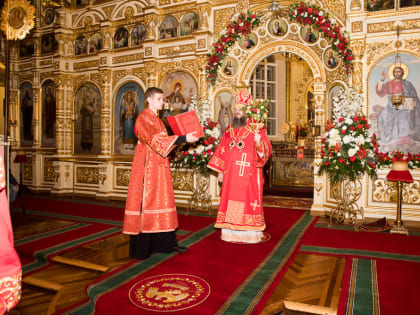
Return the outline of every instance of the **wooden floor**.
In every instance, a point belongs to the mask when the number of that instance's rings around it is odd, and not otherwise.
[[[287,309],[309,314],[336,314],[339,300],[346,259],[343,257],[336,257],[330,256],[300,253],[296,257],[265,306],[261,314],[265,315],[272,314],[284,314]]]
[[[110,272],[132,260],[128,256],[128,245],[129,239],[127,235],[119,234],[69,251],[59,256],[52,257],[54,264],[48,267],[23,278],[23,286],[21,302],[9,314],[36,315],[51,314],[58,310],[63,309],[87,298],[86,291],[86,286],[105,273]],[[15,238],[19,238],[45,232],[68,225],[68,221],[32,217],[28,216],[13,218]]]
[[[128,256],[128,236],[119,234],[87,245],[70,250],[59,256],[53,256],[54,264],[23,278],[23,288],[21,301],[16,308],[12,310],[9,314],[36,315],[51,314],[58,310],[63,309],[87,298],[86,287],[96,279],[107,273],[132,261]],[[266,304],[262,314],[335,314],[337,307],[342,283],[345,260],[344,258],[300,253],[295,259],[276,289]],[[69,221],[20,215],[12,218],[16,239],[37,234],[64,227],[69,225]],[[420,225],[407,223],[410,232],[420,232]],[[329,223],[328,218],[319,218],[318,223]]]

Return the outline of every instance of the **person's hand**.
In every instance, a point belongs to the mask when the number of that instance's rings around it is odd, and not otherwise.
[[[218,180],[219,182],[223,182],[223,173],[219,173],[218,176]]]
[[[188,133],[186,136],[186,140],[188,143],[192,143],[197,141],[198,140],[200,139],[195,136],[196,132],[195,130],[194,132]]]
[[[261,135],[258,133],[256,133],[254,137],[255,144],[259,145],[261,140]]]
[[[386,73],[384,70],[382,73],[382,81],[385,81],[386,77]]]

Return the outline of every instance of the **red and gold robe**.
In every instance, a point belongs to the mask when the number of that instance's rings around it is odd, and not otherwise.
[[[138,140],[132,165],[128,190],[123,227],[123,233],[136,235],[140,233],[153,233],[174,231],[178,226],[178,222],[174,197],[173,187],[169,159],[167,156],[174,146],[177,136],[168,136],[167,132],[162,122],[151,109],[146,109],[138,116],[134,129]]]
[[[215,227],[235,230],[256,231],[263,231],[265,228],[262,203],[263,189],[263,183],[262,168],[267,161],[271,154],[271,144],[266,134],[265,129],[260,130],[261,140],[260,146],[256,148],[253,131],[249,125],[235,130],[230,124],[224,133],[219,146],[207,167],[223,173],[223,182],[220,203],[217,217]],[[244,147],[240,149],[242,140]],[[262,158],[257,152],[262,153]]]
[[[19,302],[21,294],[21,265],[20,260],[14,248],[13,234],[9,209],[9,205],[6,194],[5,183],[6,174],[5,172],[3,160],[3,153],[0,146],[0,314],[3,314],[10,310]]]

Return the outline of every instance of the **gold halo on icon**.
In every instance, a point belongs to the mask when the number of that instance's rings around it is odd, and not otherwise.
[[[174,91],[175,89],[175,87],[178,83],[181,87],[181,88],[179,92],[180,93],[182,93],[184,89],[184,82],[181,80],[174,80],[171,85],[171,91]]]
[[[405,79],[407,78],[409,73],[409,69],[407,65],[403,63],[393,63],[388,69],[388,76],[391,80],[395,79],[393,73],[395,67],[400,67],[402,68],[404,72],[403,79]]]

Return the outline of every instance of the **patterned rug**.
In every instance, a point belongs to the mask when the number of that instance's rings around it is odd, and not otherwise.
[[[132,303],[138,307],[147,310],[161,312],[171,312],[178,311],[190,308],[200,304],[207,299],[210,293],[210,286],[208,282],[197,276],[186,274],[165,274],[149,277],[138,282],[129,290],[129,298]]]
[[[279,196],[265,195],[263,197],[263,206],[266,207],[285,208],[289,209],[310,210],[311,207],[313,203],[313,199],[311,198],[293,197]]]

